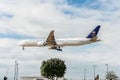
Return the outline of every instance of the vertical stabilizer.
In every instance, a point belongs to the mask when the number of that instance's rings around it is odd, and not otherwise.
[[[101,26],[99,25],[85,38],[92,38],[96,37],[98,33]]]

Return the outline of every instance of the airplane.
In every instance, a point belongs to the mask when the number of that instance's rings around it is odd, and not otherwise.
[[[79,46],[88,44],[100,41],[100,39],[98,39],[97,35],[101,26],[99,24],[95,29],[91,30],[93,31],[91,32],[90,33],[87,37],[83,38],[70,38],[56,39],[54,35],[54,30],[52,30],[49,34],[48,38],[45,40],[24,40],[20,41],[19,45],[23,47],[23,51],[25,48],[26,47],[46,47],[46,46],[50,48],[48,49],[59,50],[57,51],[62,51],[61,47],[70,46]]]

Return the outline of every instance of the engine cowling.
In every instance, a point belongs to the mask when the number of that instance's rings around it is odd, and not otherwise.
[[[37,44],[39,46],[44,46],[44,42],[42,41],[38,41]]]

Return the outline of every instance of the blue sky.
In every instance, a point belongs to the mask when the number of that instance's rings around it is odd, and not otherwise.
[[[93,65],[96,65],[96,74],[100,74],[100,78],[104,78],[106,70],[106,68],[105,64],[109,64],[109,70],[113,70],[120,78],[120,71],[119,73],[120,67],[119,59],[120,55],[120,51],[119,49],[120,45],[119,41],[120,39],[118,35],[120,32],[119,24],[120,20],[120,0],[48,0],[26,0],[22,1],[18,0],[1,0],[0,3],[0,43],[1,41],[0,50],[1,54],[0,55],[0,78],[1,80],[5,74],[6,76],[6,73],[7,69],[9,73],[7,75],[10,79],[11,80],[13,80],[14,70],[14,62],[16,59],[19,63],[19,77],[26,75],[33,75],[40,74],[40,69],[39,69],[42,61],[51,58],[57,57],[61,59],[66,60],[65,61],[67,65],[67,70],[65,76],[66,77],[74,80],[83,79],[83,72],[86,67],[87,73],[87,78],[92,79],[93,79]],[[22,47],[18,46],[18,42],[23,39],[46,39],[48,35],[51,30],[55,30],[55,34],[56,38],[71,38],[82,37],[86,37],[93,28],[97,26],[98,25],[102,25],[101,30],[98,36],[102,40],[101,42],[89,45],[74,47],[64,47],[62,52],[55,51],[44,48],[35,47],[31,48],[26,48],[26,50],[22,52]]]
[[[67,0],[68,5],[72,5],[72,6],[80,8],[79,7],[86,7],[86,8],[90,8],[90,9],[99,9],[101,7],[102,7],[101,4],[99,4],[98,0]],[[93,5],[91,5],[92,3]],[[99,5],[98,5],[99,4]]]

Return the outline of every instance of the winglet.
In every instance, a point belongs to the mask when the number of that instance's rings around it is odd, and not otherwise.
[[[98,33],[101,26],[99,25],[85,38],[92,38],[96,37]]]

